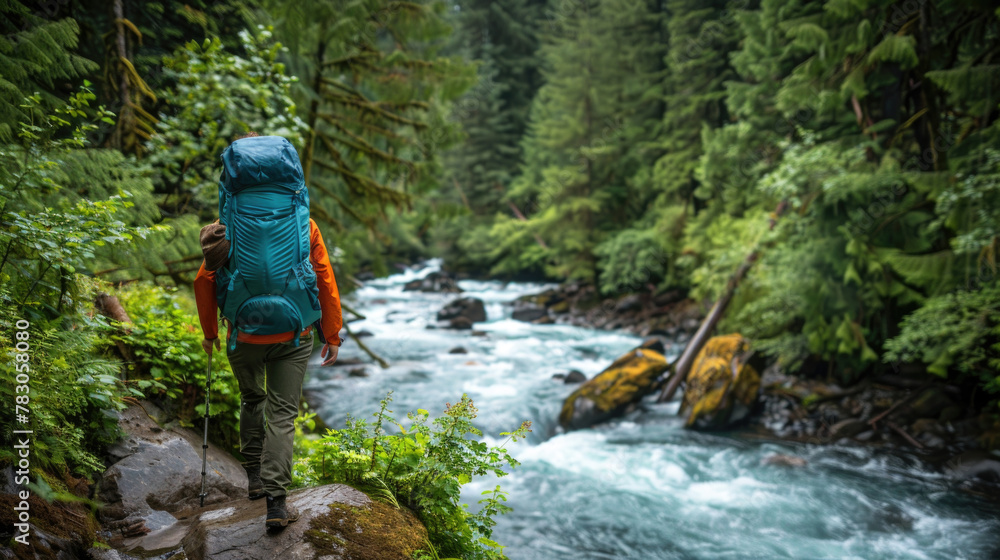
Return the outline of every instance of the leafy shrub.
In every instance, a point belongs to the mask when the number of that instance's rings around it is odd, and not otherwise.
[[[117,296],[134,323],[113,335],[110,339],[123,341],[134,349],[142,371],[137,371],[136,386],[148,397],[161,404],[176,416],[182,425],[193,426],[204,414],[204,395],[208,357],[200,345],[203,339],[195,306],[190,296],[183,292],[146,283],[135,283],[121,290]],[[238,446],[240,397],[238,385],[227,360],[221,351],[216,351],[212,364],[212,375],[210,437],[228,448]]]
[[[928,299],[923,306],[903,319],[900,334],[886,342],[885,361],[917,361],[928,364],[928,372],[944,377],[952,373],[961,376],[975,376],[991,392],[1000,394],[1000,285],[993,284],[977,290],[959,291]]]
[[[214,211],[217,203],[217,187],[220,154],[236,136],[252,130],[262,135],[274,134],[284,137],[301,147],[307,126],[296,114],[296,106],[291,97],[291,87],[297,78],[287,75],[285,65],[277,60],[286,49],[273,40],[271,29],[261,26],[254,32],[245,30],[238,33],[244,56],[231,53],[217,36],[200,42],[190,41],[162,60],[164,75],[172,86],[161,94],[170,101],[157,124],[157,132],[148,143],[148,162],[158,172],[154,177],[160,193],[183,192],[178,212],[192,212],[188,206],[190,197],[197,211]]]
[[[0,433],[0,464],[14,460],[13,447],[16,438],[12,429],[32,429],[32,472],[42,469],[57,474],[73,472],[87,476],[104,471],[102,458],[105,447],[119,437],[116,417],[109,412],[124,408],[123,397],[130,394],[118,377],[120,363],[102,354],[105,343],[101,336],[105,325],[100,317],[89,318],[82,307],[68,311],[64,317],[48,319],[33,313],[20,312],[13,306],[1,305],[0,310],[0,330],[11,335],[2,337],[0,353],[7,364],[15,364],[14,334],[16,321],[23,319],[30,321],[27,343],[29,386],[27,407],[29,423],[5,422]],[[16,390],[14,371],[9,371],[8,382],[0,384],[0,399],[13,406],[15,395],[25,395]],[[92,292],[92,284],[82,288],[83,296]],[[5,284],[0,291],[6,293],[9,286]]]
[[[27,397],[28,422],[5,422],[0,429],[0,464],[13,460],[14,429],[32,429],[32,475],[90,475],[103,469],[103,450],[119,436],[114,412],[124,407],[123,399],[134,392],[119,378],[120,364],[106,355],[102,336],[107,323],[100,317],[91,317],[91,305],[99,285],[84,274],[103,253],[113,249],[127,253],[134,241],[162,228],[136,226],[135,216],[144,212],[134,207],[136,202],[148,201],[151,186],[133,163],[116,151],[92,147],[88,138],[102,124],[114,124],[113,115],[102,107],[89,107],[96,98],[87,81],[59,107],[52,107],[39,93],[22,99],[17,139],[0,145],[0,279],[0,327],[6,334],[0,343],[0,354],[12,370],[15,358],[14,331],[27,332],[28,356],[28,393],[19,392],[12,371],[0,388],[0,398],[13,405],[16,397]],[[19,319],[31,322],[28,329],[15,329]]]
[[[431,421],[427,410],[407,414],[410,424],[408,428],[389,415],[390,392],[382,402],[373,422],[349,417],[344,429],[330,430],[319,440],[303,442],[306,453],[294,464],[293,481],[297,486],[337,482],[351,484],[398,505],[402,504],[414,510],[427,527],[430,539],[441,555],[473,559],[503,559],[502,546],[490,539],[496,516],[511,511],[505,504],[506,496],[499,486],[485,492],[480,511],[470,514],[460,500],[460,488],[474,477],[492,474],[499,477],[507,474],[503,467],[515,468],[519,463],[505,450],[506,442],[524,438],[530,430],[530,422],[525,422],[515,431],[501,433],[508,438],[499,446],[490,446],[479,439],[483,434],[472,423],[478,411],[466,394],[454,405],[448,404],[442,416]],[[395,425],[400,433],[386,434],[385,427]]]

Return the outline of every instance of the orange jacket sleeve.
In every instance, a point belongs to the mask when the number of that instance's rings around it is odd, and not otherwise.
[[[206,270],[204,260],[194,281],[194,289],[200,324],[205,338],[210,340],[218,338],[218,305],[216,297],[216,288],[215,273]]]
[[[332,345],[339,346],[342,342],[339,336],[343,323],[339,292],[326,248],[321,234],[316,222],[310,219],[310,259],[317,278],[317,284],[322,315],[321,322],[322,330],[327,342]]]

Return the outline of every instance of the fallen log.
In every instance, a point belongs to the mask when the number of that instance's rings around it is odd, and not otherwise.
[[[734,295],[737,288],[749,270],[759,257],[762,248],[759,244],[744,260],[729,280],[724,291],[685,348],[681,356],[670,367],[670,374],[656,402],[665,402],[671,400],[682,382],[686,380],[696,357],[704,345],[711,337],[711,333],[722,317]],[[788,206],[787,201],[782,201],[775,210],[770,220],[769,230],[773,230],[777,220],[785,211]]]
[[[127,333],[131,330],[129,326],[133,323],[132,321],[116,296],[103,292],[99,292],[95,299],[95,310],[100,314],[111,319],[119,324],[119,326],[123,332]],[[137,360],[136,355],[131,346],[122,340],[116,338],[115,343],[117,348],[122,359],[127,365],[134,366]]]

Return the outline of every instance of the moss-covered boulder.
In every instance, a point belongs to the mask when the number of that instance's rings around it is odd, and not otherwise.
[[[559,418],[560,425],[568,430],[585,428],[620,415],[654,388],[657,379],[670,367],[662,353],[647,348],[638,348],[620,357],[606,369],[582,385],[565,400]]]
[[[687,378],[687,384],[680,412],[687,415],[685,427],[700,429],[722,429],[742,420],[750,413],[756,403],[761,381],[758,373],[747,361],[750,355],[749,341],[738,334],[712,337],[699,353]]]
[[[198,512],[194,519],[185,521],[187,534],[181,542],[184,558],[191,560],[272,560],[276,558],[310,560],[410,560],[417,549],[426,547],[427,531],[411,511],[371,500],[365,493],[339,483],[293,491],[288,497],[289,502],[299,510],[301,518],[279,531],[265,529],[266,501],[238,500],[214,509]]]

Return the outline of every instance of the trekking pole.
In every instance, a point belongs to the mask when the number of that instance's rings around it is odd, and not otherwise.
[[[206,482],[207,461],[208,437],[209,403],[211,382],[212,362],[212,350],[210,348],[207,372],[204,424],[203,449],[203,462],[201,474],[202,479],[201,482],[200,505],[203,508],[206,494],[205,486]]]

